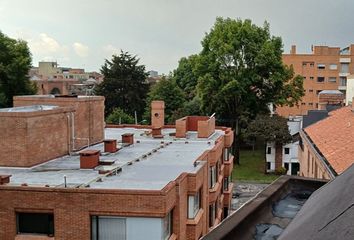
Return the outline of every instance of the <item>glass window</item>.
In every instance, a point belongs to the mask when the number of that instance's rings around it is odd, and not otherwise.
[[[212,166],[210,167],[209,180],[209,188],[213,188],[216,183],[216,181],[217,171],[216,166]]]
[[[171,236],[172,232],[172,212],[171,210],[163,220],[163,238],[164,240],[168,239]]]
[[[328,80],[328,82],[332,83],[336,83],[336,77],[329,77]]]
[[[284,148],[284,153],[288,155],[290,152],[290,148]]]
[[[267,154],[271,154],[271,147],[267,147]]]
[[[325,81],[325,77],[317,77],[317,82],[323,83]]]
[[[197,214],[200,208],[200,190],[195,194],[197,195],[189,195],[188,198],[188,218],[193,219]]]
[[[212,227],[214,225],[216,214],[216,202],[209,205],[209,227]]]
[[[125,218],[106,216],[92,216],[91,219],[91,239],[94,240],[126,240],[126,220]]]
[[[340,77],[339,81],[340,79],[339,85],[342,86],[346,86],[347,84],[347,78],[345,77]]]
[[[50,236],[54,236],[54,218],[53,213],[16,213],[17,223],[17,233],[20,234],[24,233],[25,234],[41,234]]]
[[[312,94],[313,90],[314,89],[309,89],[309,93],[310,91]]]
[[[224,151],[224,161],[228,161],[229,160],[230,156],[231,149],[229,148],[225,148]]]
[[[229,177],[224,177],[223,185],[223,189],[224,191],[228,191],[229,189],[229,184],[231,181],[231,176],[227,176]]]
[[[349,64],[347,63],[343,63],[341,64],[341,68],[340,72],[343,73],[349,73]]]
[[[310,80],[313,80],[315,78],[312,76],[311,75]]]
[[[330,70],[337,70],[337,64],[330,64],[329,67]]]
[[[317,64],[317,68],[320,69],[325,69],[325,64]]]

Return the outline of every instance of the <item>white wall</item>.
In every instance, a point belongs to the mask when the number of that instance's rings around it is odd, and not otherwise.
[[[349,75],[347,78],[346,95],[346,102],[345,100],[346,105],[349,105],[351,103],[354,96],[354,75]]]

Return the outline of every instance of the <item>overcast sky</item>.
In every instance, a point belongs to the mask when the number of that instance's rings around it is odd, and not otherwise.
[[[148,70],[156,70],[160,73],[167,74],[177,67],[178,60],[182,57],[197,53],[202,49],[200,43],[205,33],[209,31],[217,16],[246,19],[248,18],[258,25],[262,25],[264,21],[268,21],[273,35],[282,37],[284,45],[284,51],[289,52],[291,44],[296,44],[299,52],[309,52],[312,44],[344,47],[354,42],[354,0],[348,0],[56,0],[0,0],[0,31],[11,37],[24,39],[28,42],[33,56],[33,65],[37,66],[39,61],[56,61],[62,66],[83,68],[98,71],[106,58],[110,58],[112,54],[119,53],[120,49],[127,51],[139,57]]]

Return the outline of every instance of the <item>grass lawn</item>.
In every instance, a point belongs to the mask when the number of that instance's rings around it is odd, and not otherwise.
[[[232,179],[238,181],[243,181],[263,183],[270,183],[280,176],[272,174],[264,174],[264,156],[262,150],[257,150],[253,151],[249,150],[241,150],[240,155],[240,166],[234,163],[234,167],[232,175]]]

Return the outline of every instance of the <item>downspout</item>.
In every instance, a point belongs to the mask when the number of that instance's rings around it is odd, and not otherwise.
[[[68,150],[70,156],[72,154],[72,150],[71,145],[72,145],[71,140],[72,139],[71,136],[71,130],[70,132],[71,128],[70,130],[71,126],[70,115],[69,113],[66,114],[67,118],[67,130],[68,140],[67,138]]]

